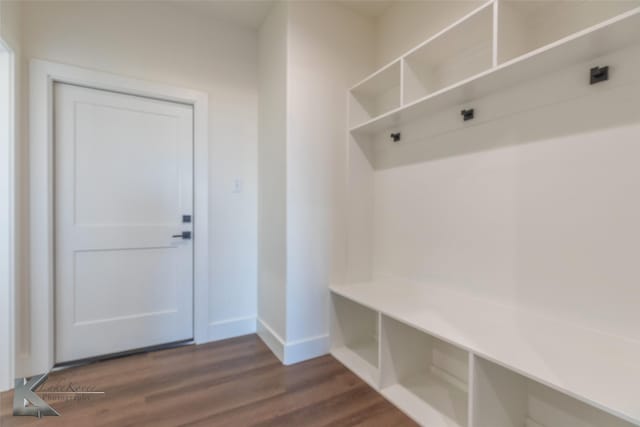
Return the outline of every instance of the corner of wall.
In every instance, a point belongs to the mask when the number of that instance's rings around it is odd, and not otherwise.
[[[329,334],[286,343],[284,350],[284,359],[283,363],[286,365],[291,365],[328,354],[329,354]]]
[[[296,341],[288,342],[281,337],[266,323],[258,317],[257,322],[257,334],[265,344],[284,365],[291,365],[328,354],[330,341],[329,334]]]
[[[284,363],[285,357],[284,358],[285,350],[285,343],[283,339],[262,319],[258,317],[257,322],[257,334],[261,339],[280,361]]]

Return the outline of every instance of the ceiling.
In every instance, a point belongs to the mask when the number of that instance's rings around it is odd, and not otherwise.
[[[275,2],[275,0],[182,0],[179,5],[195,13],[213,17],[220,20],[256,29],[261,25],[269,11]],[[318,1],[334,1],[363,16],[374,18],[380,15],[392,4],[394,0],[315,0]]]
[[[180,6],[186,9],[201,15],[209,16],[216,19],[256,29],[261,25],[275,1],[269,0],[182,0]]]
[[[338,4],[339,3],[356,12],[360,14],[368,17],[375,18],[379,16],[385,12],[390,6],[394,2],[391,0],[338,0]]]

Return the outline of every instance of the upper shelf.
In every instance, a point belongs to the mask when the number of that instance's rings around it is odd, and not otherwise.
[[[495,362],[530,378],[635,424],[640,426],[640,406],[637,399],[640,394],[640,343],[582,328],[528,311],[509,307],[487,300],[437,287],[390,279],[382,281],[330,287],[333,292],[394,319]]]
[[[431,92],[418,99],[395,108],[351,127],[350,131],[354,136],[374,134],[384,130],[388,130],[446,108],[465,103],[531,79],[554,70],[558,70],[568,66],[597,58],[607,53],[624,48],[640,40],[640,6],[633,9],[520,56],[480,72],[455,83]],[[483,8],[469,16],[475,17],[477,27]],[[403,61],[410,63],[413,54],[411,51]],[[405,64],[404,68],[409,71],[410,67]],[[405,94],[405,99],[412,99]]]

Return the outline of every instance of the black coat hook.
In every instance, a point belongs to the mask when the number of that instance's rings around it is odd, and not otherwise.
[[[590,69],[590,84],[592,85],[601,82],[609,80],[609,66],[599,67],[597,66]]]
[[[401,137],[401,133],[399,132],[395,133],[391,133],[390,136],[392,140],[392,141],[396,143],[400,141]]]
[[[461,115],[463,116],[463,120],[466,121],[470,120],[474,118],[474,110],[473,108],[471,109],[466,109],[461,111]]]

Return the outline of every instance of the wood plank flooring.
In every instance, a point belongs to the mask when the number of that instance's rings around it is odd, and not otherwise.
[[[89,364],[52,373],[40,389],[67,388],[71,383],[74,387],[89,388],[105,392],[105,396],[94,396],[86,400],[54,400],[53,395],[41,396],[61,413],[61,417],[12,417],[13,391],[0,394],[0,427],[21,426],[227,426],[293,427],[308,426],[416,426],[413,422],[333,358],[326,356],[291,366],[283,366],[255,334],[243,337],[197,346],[189,346],[141,354]]]

